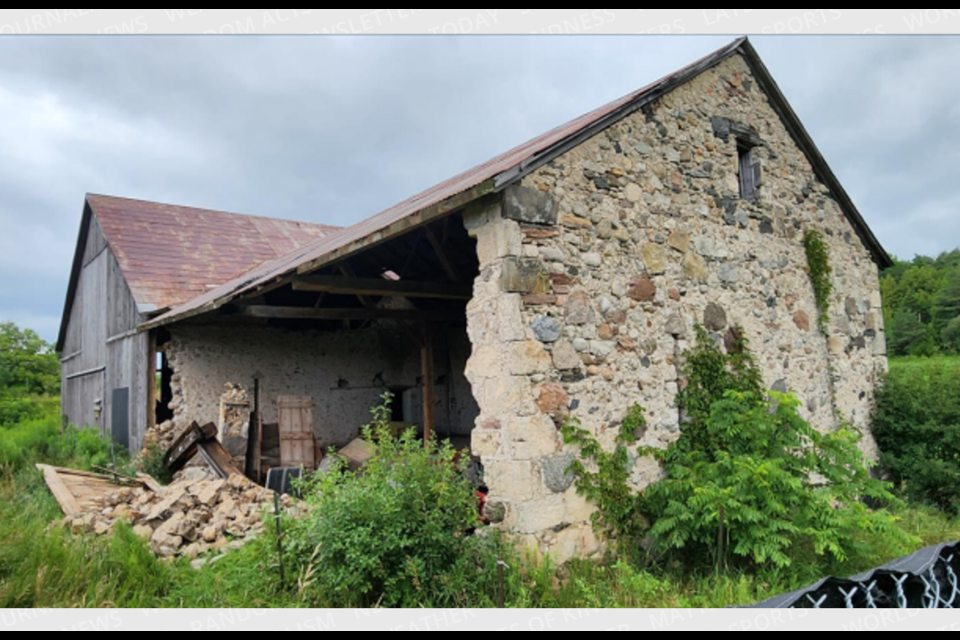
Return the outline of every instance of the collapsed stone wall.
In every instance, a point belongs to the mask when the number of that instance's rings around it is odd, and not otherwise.
[[[563,447],[557,426],[568,417],[575,418],[611,448],[619,425],[633,404],[644,405],[649,424],[641,444],[663,448],[680,436],[681,418],[675,399],[681,385],[682,353],[692,345],[695,324],[703,325],[719,342],[733,326],[743,326],[770,389],[795,392],[803,402],[803,415],[819,430],[835,429],[838,415],[866,430],[878,375],[887,365],[877,266],[827,187],[817,179],[807,158],[795,144],[740,57],[734,57],[665,96],[651,108],[631,116],[526,177],[520,188],[510,188],[501,203],[469,211],[464,222],[477,241],[482,269],[467,316],[474,352],[467,369],[482,411],[473,438],[474,452],[483,456],[492,503],[503,506],[504,524],[561,561],[600,549],[588,523],[592,508],[577,495],[564,471],[574,454]],[[823,232],[835,273],[828,338],[817,330],[818,314],[802,237],[809,228]],[[756,202],[740,199],[740,161],[735,131],[746,131],[763,141],[753,152],[762,174]],[[633,467],[633,484],[639,489],[661,477],[658,465],[642,458]],[[877,455],[869,433],[862,444],[866,455]]]
[[[406,421],[422,423],[421,367],[419,349],[405,332],[385,322],[374,329],[331,332],[295,331],[259,326],[178,325],[171,328],[172,339],[164,348],[173,373],[172,380],[174,420],[165,433],[173,433],[195,421],[201,424],[219,421],[221,397],[226,383],[238,384],[250,392],[258,375],[261,382],[264,422],[268,424],[277,422],[276,400],[278,396],[311,396],[314,401],[314,431],[321,445],[342,447],[357,437],[361,426],[370,422],[370,409],[379,403],[381,394],[390,389],[408,389],[404,396]],[[466,336],[453,331],[445,338],[437,337],[437,422],[440,433],[469,434],[479,410],[463,378],[463,366],[471,350]]]

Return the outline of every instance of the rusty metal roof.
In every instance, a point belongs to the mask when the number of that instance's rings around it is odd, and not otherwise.
[[[59,344],[62,349],[67,321],[71,310],[81,266],[80,262],[91,218],[96,219],[108,244],[115,255],[137,305],[144,312],[159,312],[181,305],[266,262],[309,245],[330,234],[339,231],[338,227],[216,211],[115,197],[87,194],[77,251],[66,300]]]
[[[637,91],[597,109],[406,200],[372,217],[279,258],[269,261],[143,325],[143,329],[164,325],[214,310],[239,297],[251,294],[268,285],[331,264],[444,216],[488,194],[499,192],[549,161],[661,97],[666,93],[734,55],[743,55],[799,146],[808,154],[815,169],[834,192],[860,236],[882,266],[890,260],[829,168],[748,40],[740,38],[723,48]]]
[[[338,229],[330,226],[238,214],[98,195],[87,195],[87,202],[117,260],[138,306],[159,311],[181,305],[266,262],[308,245]]]

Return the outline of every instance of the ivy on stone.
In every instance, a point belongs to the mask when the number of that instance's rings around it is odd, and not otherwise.
[[[807,258],[809,275],[811,280],[819,313],[818,325],[822,333],[827,334],[829,322],[830,298],[833,292],[832,274],[833,270],[830,262],[829,251],[821,233],[816,230],[808,230],[805,234],[803,240]]]
[[[630,449],[647,427],[644,407],[634,404],[621,424],[616,440],[616,446],[612,452],[606,451],[592,433],[582,428],[582,423],[574,418],[568,419],[561,429],[565,444],[580,446],[580,459],[575,459],[566,471],[576,478],[577,493],[596,505],[598,509],[592,516],[592,523],[597,534],[617,541],[621,553],[631,557],[639,548],[639,543],[649,525],[639,508],[639,502],[629,483],[631,468],[633,460]]]

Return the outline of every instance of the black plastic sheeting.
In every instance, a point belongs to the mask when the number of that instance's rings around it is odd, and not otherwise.
[[[858,608],[960,608],[960,594],[957,577],[960,572],[960,543],[925,548],[914,554],[890,563],[882,567],[849,579],[828,578],[806,589],[767,600],[751,608]]]

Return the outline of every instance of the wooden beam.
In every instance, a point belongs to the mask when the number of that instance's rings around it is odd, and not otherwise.
[[[280,307],[257,305],[251,306],[226,308],[228,314],[240,315],[248,317],[275,319],[328,320],[375,320],[382,319],[426,322],[456,320],[458,316],[456,312],[442,311],[398,310],[378,309],[332,309],[304,307]]]
[[[90,369],[66,376],[66,380],[71,380],[96,374],[105,372],[106,368],[105,366],[101,366],[96,368]]]
[[[245,471],[248,478],[259,484],[261,476],[262,452],[262,423],[261,386],[259,378],[254,378],[253,411],[250,418],[248,448]]]
[[[444,270],[452,282],[460,284],[463,280],[447,254],[442,244],[430,226],[425,228],[426,236],[434,251],[439,259]]]
[[[71,517],[76,517],[80,515],[81,511],[74,496],[67,488],[55,469],[46,465],[37,464],[36,468],[42,472],[44,477],[45,482],[61,508],[64,514]]]
[[[147,376],[147,428],[146,432],[149,433],[156,428],[157,406],[157,338],[157,331],[149,331],[148,340],[148,354],[147,371],[143,373]]]
[[[356,274],[347,262],[345,261],[338,265],[338,267],[341,272],[347,278],[356,279]],[[366,308],[371,309],[376,307],[376,304],[368,297],[359,293],[357,296],[361,303]]]
[[[424,443],[430,444],[436,428],[435,417],[436,404],[434,384],[435,372],[434,353],[432,329],[429,325],[424,328],[424,339],[421,349],[422,379],[423,389]]]
[[[347,278],[332,276],[303,276],[294,280],[292,286],[295,291],[324,293],[346,295],[364,295],[384,297],[400,297],[454,300],[470,300],[473,294],[470,286],[418,282],[394,281],[383,279],[369,279]]]

